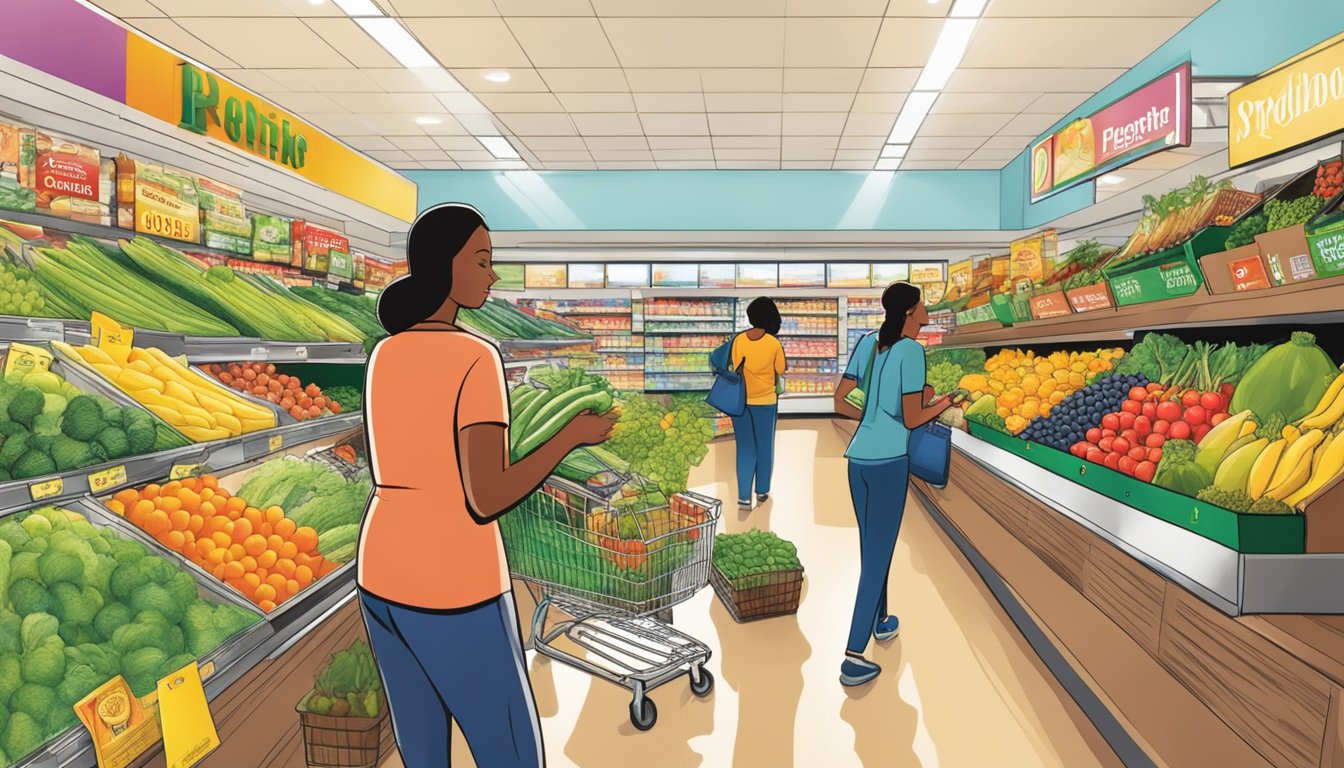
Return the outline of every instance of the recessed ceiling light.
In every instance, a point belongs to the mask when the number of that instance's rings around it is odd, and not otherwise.
[[[485,80],[497,83],[508,83],[511,79],[511,74],[506,71],[492,71],[484,74],[483,76]]]
[[[504,160],[518,159],[520,156],[518,152],[506,138],[498,136],[481,136],[476,138],[496,158]]]
[[[882,158],[884,159],[879,159],[875,165],[875,170],[882,171],[894,171],[898,169],[901,163],[901,158]]]
[[[888,140],[888,144],[907,144],[911,143],[938,96],[938,92],[925,92],[917,91],[911,93],[907,98],[899,114]]]
[[[955,18],[975,18],[980,16],[987,4],[987,0],[955,0],[954,4],[949,15]]]
[[[415,123],[421,125],[436,125],[443,122],[440,118],[432,116],[422,116],[415,118]]]
[[[903,158],[908,150],[908,145],[902,144],[886,144],[881,153],[881,157],[886,158]]]
[[[975,19],[949,19],[945,23],[927,63],[923,69],[915,87],[916,91],[937,91],[943,88],[957,68],[966,51],[977,23]]]
[[[380,17],[384,15],[379,7],[371,0],[333,0],[348,16],[353,18],[366,17]]]
[[[1103,184],[1112,185],[1117,185],[1122,183],[1126,180],[1124,177],[1112,174],[1108,174],[1100,177],[1099,182]]]
[[[439,63],[401,24],[398,20],[390,18],[356,18],[355,21],[389,53],[404,66],[411,69],[438,67]]]

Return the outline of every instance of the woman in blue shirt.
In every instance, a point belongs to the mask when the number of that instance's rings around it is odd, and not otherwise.
[[[909,476],[907,449],[910,432],[934,419],[951,405],[947,397],[932,399],[933,390],[925,384],[925,350],[914,338],[930,319],[919,288],[900,281],[889,286],[881,297],[886,316],[878,332],[865,335],[856,345],[835,396],[837,414],[860,421],[845,455],[849,462],[849,482],[860,534],[861,572],[845,658],[841,667],[841,683],[848,686],[865,684],[880,675],[880,667],[863,656],[871,636],[885,642],[899,633],[899,619],[888,613],[886,585],[906,499]],[[845,399],[871,367],[863,410],[854,407]]]

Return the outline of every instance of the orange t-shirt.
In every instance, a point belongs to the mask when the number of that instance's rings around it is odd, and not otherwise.
[[[497,522],[480,524],[468,510],[458,458],[457,431],[474,424],[509,424],[509,410],[501,360],[494,345],[464,332],[448,330],[410,330],[385,338],[374,349],[368,363],[365,412],[374,492],[365,515],[359,541],[357,584],[380,598],[410,606],[434,609],[467,608],[499,596],[511,590],[506,558]]]

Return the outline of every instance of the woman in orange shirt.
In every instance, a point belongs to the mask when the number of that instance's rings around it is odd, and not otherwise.
[[[573,448],[605,441],[615,421],[609,415],[579,414],[551,440],[511,466],[508,459],[509,408],[501,359],[496,347],[457,326],[458,309],[482,307],[498,277],[492,269],[490,233],[481,215],[468,205],[446,204],[426,210],[413,223],[407,245],[410,272],[387,287],[378,302],[379,321],[390,334],[375,346],[369,359],[365,395],[365,418],[374,490],[360,532],[357,579],[366,626],[383,679],[399,750],[407,768],[442,768],[450,764],[451,722],[457,719],[479,766],[537,766],[545,764],[540,730],[526,669],[498,519],[534,491]]]
[[[736,336],[731,345],[730,358],[736,368],[741,366],[746,392],[746,407],[742,415],[733,417],[739,509],[744,512],[752,509],[751,496],[754,481],[757,503],[768,501],[771,484],[778,405],[779,384],[787,367],[785,353],[777,336],[782,326],[782,318],[775,303],[769,297],[758,297],[749,304],[746,313],[752,328]]]

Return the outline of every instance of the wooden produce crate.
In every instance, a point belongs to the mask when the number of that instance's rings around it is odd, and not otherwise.
[[[1217,294],[1224,294],[1273,288],[1274,284],[1270,281],[1268,268],[1257,244],[1253,242],[1244,246],[1207,255],[1200,258],[1200,266],[1210,293]]]
[[[384,721],[388,718],[386,706],[383,713],[375,718],[326,716],[300,710],[300,721],[303,734],[307,766],[314,768],[376,768],[383,754]]]
[[[710,582],[719,598],[737,623],[797,613],[800,602],[804,569],[769,573],[732,580],[724,576],[717,567],[711,566]]]

